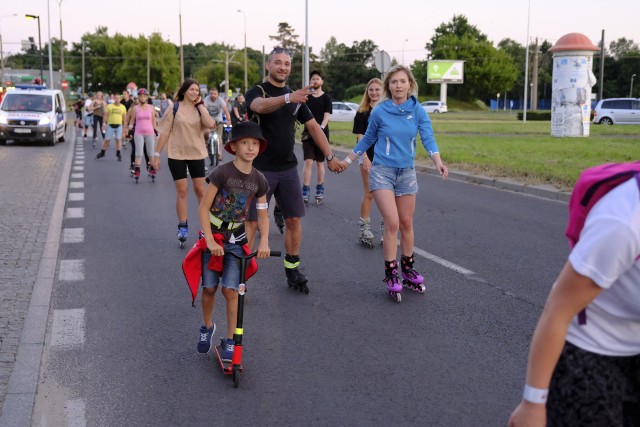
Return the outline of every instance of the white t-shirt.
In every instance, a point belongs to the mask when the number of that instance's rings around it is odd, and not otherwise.
[[[569,256],[569,261],[577,272],[591,279],[604,290],[599,295],[586,309],[587,319],[586,325],[579,325],[577,319],[573,320],[568,330],[567,341],[585,350],[602,355],[617,356],[628,356],[640,354],[640,262],[637,258],[640,253],[640,193],[635,177],[613,189],[596,204],[589,213],[578,242]]]
[[[89,114],[90,112],[90,106],[91,106],[93,102],[91,99],[87,98],[84,103],[84,112],[85,116]]]

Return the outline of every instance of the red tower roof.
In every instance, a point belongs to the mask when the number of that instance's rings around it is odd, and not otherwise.
[[[583,34],[579,33],[570,33],[561,37],[551,49],[549,49],[550,52],[567,51],[597,51],[600,49],[595,46],[589,38]]]

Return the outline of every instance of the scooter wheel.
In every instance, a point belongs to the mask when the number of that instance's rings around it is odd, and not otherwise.
[[[234,384],[234,388],[236,388],[239,386],[240,380],[240,372],[238,369],[234,369],[232,373],[233,382]]]

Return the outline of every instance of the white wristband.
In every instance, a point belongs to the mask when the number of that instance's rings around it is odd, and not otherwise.
[[[537,404],[545,404],[547,401],[548,393],[548,389],[541,389],[535,388],[525,384],[523,395],[523,399],[529,402]]]
[[[160,153],[158,152],[154,152],[153,156],[156,157],[160,157]]]
[[[285,103],[287,104],[291,102],[290,99],[290,93],[286,93],[284,96]]]
[[[256,203],[256,209],[268,209],[268,203]]]
[[[348,157],[350,156],[346,156],[344,160],[347,164],[351,165],[352,164],[352,160]]]

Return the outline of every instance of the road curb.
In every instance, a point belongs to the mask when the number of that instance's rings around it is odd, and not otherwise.
[[[71,168],[75,143],[75,128],[70,139],[65,143],[67,152],[49,225],[46,240],[29,304],[13,369],[10,376],[0,418],[0,426],[30,426],[34,407],[43,352],[52,290],[55,274],[61,233]]]
[[[504,178],[494,178],[480,175],[476,175],[462,171],[457,171],[449,169],[448,179],[452,179],[469,183],[491,187],[502,190],[510,191],[547,199],[568,202],[572,192],[561,191],[550,185],[529,185],[517,181]],[[415,164],[416,171],[436,175],[438,174],[433,165],[422,161],[416,161]],[[351,152],[351,150],[343,147],[333,147],[333,151],[341,153],[345,155]]]

